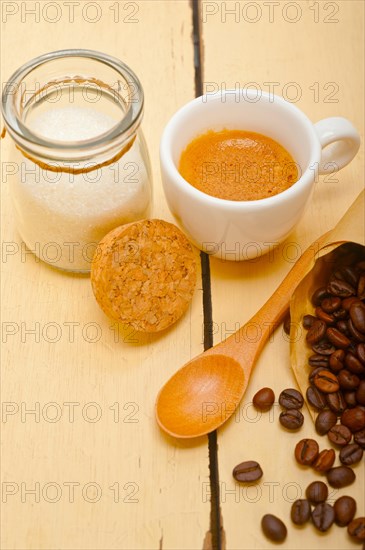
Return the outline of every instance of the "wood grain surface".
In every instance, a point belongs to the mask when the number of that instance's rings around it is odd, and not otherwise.
[[[295,3],[280,2],[271,20],[267,6],[255,23],[247,21],[255,19],[255,10],[242,3],[240,16],[224,14],[221,5],[216,14],[206,15],[202,28],[204,40],[204,72],[205,90],[213,89],[216,84],[229,88],[250,83],[259,90],[269,91],[270,86],[288,99],[298,98],[296,104],[313,122],[334,115],[347,117],[356,125],[363,139],[363,32],[364,3],[355,1],[335,2],[330,3],[304,1]],[[289,359],[289,342],[282,329],[278,329],[264,350],[256,366],[247,392],[241,404],[240,411],[218,434],[222,513],[228,548],[235,550],[272,547],[260,530],[260,519],[264,513],[275,513],[289,524],[291,502],[303,494],[308,483],[320,477],[309,470],[297,467],[293,457],[294,444],[303,437],[317,437],[308,412],[304,410],[305,422],[299,433],[288,433],[278,424],[279,404],[269,414],[258,414],[252,407],[252,396],[263,386],[272,386],[277,396],[283,388],[296,386]],[[252,316],[274,291],[297,257],[313,240],[334,226],[364,187],[363,146],[351,164],[339,173],[319,178],[310,207],[295,231],[272,256],[237,264],[211,260],[215,342],[223,338]],[[344,530],[334,527],[324,536],[319,536],[313,527],[297,528],[291,525],[283,549],[336,549],[355,548]],[[232,480],[231,469],[246,458],[260,461],[265,473],[260,484],[249,488],[237,486]],[[343,494],[357,496],[359,513],[364,514],[364,467],[356,466],[357,487],[331,491],[332,500]],[[319,438],[321,448],[327,448],[327,439]],[[287,21],[298,18],[297,23]]]
[[[2,292],[2,451],[1,455],[2,507],[1,547],[5,550],[38,549],[119,550],[182,549],[199,550],[210,527],[210,494],[207,437],[184,443],[164,435],[154,421],[154,401],[160,386],[182,365],[203,350],[204,333],[201,283],[197,288],[189,312],[167,332],[143,337],[113,324],[97,307],[88,278],[63,274],[38,261],[22,247],[14,225],[9,195],[11,180],[2,173],[2,257],[1,268]],[[364,3],[354,0],[281,2],[199,2],[202,45],[202,86],[205,91],[251,84],[265,91],[274,86],[275,92],[295,102],[314,121],[333,115],[349,117],[364,137]],[[25,61],[51,50],[82,47],[103,51],[119,58],[132,67],[142,81],[146,96],[143,128],[150,154],[154,180],[154,216],[173,222],[164,198],[160,178],[158,148],[162,130],[173,112],[195,96],[195,79],[192,7],[187,0],[172,0],[41,2],[1,1],[1,84]],[[289,533],[283,549],[356,549],[344,530],[334,526],[327,535],[319,535],[310,524],[300,530],[289,523],[290,503],[303,493],[308,482],[320,477],[295,465],[292,451],[298,439],[316,434],[307,410],[301,432],[287,434],[278,424],[279,406],[261,416],[251,406],[252,397],[261,386],[272,386],[276,393],[295,384],[289,361],[289,341],[279,328],[261,354],[239,412],[218,433],[218,446],[220,502],[226,547],[232,550],[272,548],[259,529],[263,513],[275,513],[287,523]],[[273,254],[254,261],[236,263],[210,260],[211,271],[214,343],[219,342],[248,320],[267,300],[304,248],[335,225],[363,187],[363,146],[354,161],[339,173],[321,177],[306,215],[293,234]],[[265,474],[258,486],[237,486],[232,477],[232,468],[246,458],[260,461]],[[357,498],[359,515],[364,515],[364,467],[356,466],[357,484],[346,489],[330,492],[331,500],[348,493]],[[8,138],[2,141],[2,168],[12,159]],[[319,438],[321,447],[326,448],[326,438]]]

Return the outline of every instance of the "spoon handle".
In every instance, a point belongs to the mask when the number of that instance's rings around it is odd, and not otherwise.
[[[267,340],[283,319],[288,310],[291,297],[299,283],[311,268],[318,251],[330,242],[340,244],[347,241],[354,240],[358,242],[364,242],[364,200],[365,194],[363,190],[338,223],[335,228],[321,236],[310,245],[298,260],[274,293],[256,314],[239,330],[240,334],[236,340],[244,342],[245,365],[247,364],[246,355],[252,367]],[[257,337],[255,342],[249,342],[247,336],[251,324],[251,330],[257,328]]]
[[[233,334],[226,340],[211,349],[217,352],[224,352],[240,362],[243,365],[247,379],[256,360],[266,342],[283,319],[289,308],[290,299],[300,281],[307,273],[313,264],[314,259],[319,250],[329,243],[329,236],[331,232],[327,232],[311,244],[305,251],[297,261],[273,294],[257,313],[234,334]],[[223,349],[219,349],[221,345]]]

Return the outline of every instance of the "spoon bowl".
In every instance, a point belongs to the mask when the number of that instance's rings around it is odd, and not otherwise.
[[[158,424],[168,433],[173,436],[183,438],[199,437],[216,429],[224,422],[227,412],[231,415],[231,409],[235,410],[241,398],[245,382],[245,377],[243,369],[239,362],[229,356],[215,353],[213,357],[206,352],[189,362],[174,374],[162,388],[158,396],[156,406],[156,415]],[[170,398],[175,395],[176,400]]]

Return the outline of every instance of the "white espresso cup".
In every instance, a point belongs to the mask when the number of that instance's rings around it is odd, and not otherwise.
[[[262,92],[258,98],[256,90],[237,89],[201,96],[188,103],[175,113],[165,127],[160,144],[160,158],[164,191],[170,209],[179,224],[194,244],[200,249],[221,259],[240,260],[256,258],[267,252],[284,240],[292,231],[301,218],[311,197],[318,174],[330,173],[340,170],[354,158],[360,146],[360,136],[348,119],[337,117],[326,118],[314,124],[297,107],[278,96]],[[178,167],[182,152],[193,139],[210,130],[220,131],[224,129],[238,129],[260,133],[277,141],[290,153],[298,167],[299,178],[291,187],[272,197],[249,201],[233,201],[210,196],[191,185],[179,174]]]

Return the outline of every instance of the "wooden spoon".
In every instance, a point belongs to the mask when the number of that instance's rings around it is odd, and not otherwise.
[[[288,310],[291,296],[300,281],[312,267],[314,257],[320,248],[328,244],[331,231],[318,239],[305,251],[271,297],[253,317],[234,334],[190,361],[175,373],[160,390],[156,402],[156,419],[161,428],[172,436],[180,438],[191,438],[204,435],[218,428],[233,414],[246,390],[253,367],[262,349],[268,338],[283,319]],[[346,214],[340,221],[336,228],[338,237],[340,225],[348,225],[355,220]]]

